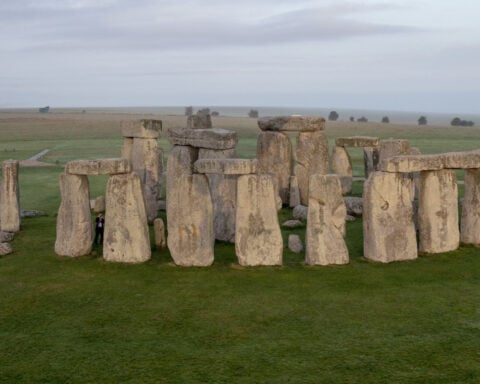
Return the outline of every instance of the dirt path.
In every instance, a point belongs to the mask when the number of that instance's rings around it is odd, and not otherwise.
[[[29,167],[35,167],[52,166],[53,164],[48,163],[39,161],[38,159],[39,159],[49,152],[49,149],[46,149],[42,151],[33,156],[28,159],[20,161],[20,166]]]

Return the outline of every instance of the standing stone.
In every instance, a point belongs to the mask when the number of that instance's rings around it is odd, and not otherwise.
[[[347,151],[344,147],[337,146],[333,149],[331,161],[331,165],[333,173],[338,175],[341,183],[343,195],[350,193],[352,190],[352,183],[353,179],[351,159]]]
[[[172,189],[176,193],[177,189],[176,185],[178,180],[181,176],[193,175],[194,162],[198,159],[198,149],[188,146],[176,146],[171,149],[167,162],[167,172],[166,179],[167,183],[166,187],[167,197],[167,211],[168,209],[168,202],[170,198]]]
[[[214,174],[207,174],[213,205],[215,238],[218,240],[234,243],[235,239],[236,194],[237,182],[238,176],[234,175]],[[223,159],[235,157],[236,149],[219,150],[205,149],[201,148],[199,151],[199,159]]]
[[[290,208],[293,208],[299,205],[300,205],[300,195],[298,183],[298,180],[296,176],[291,176],[290,179],[290,189],[289,204]]]
[[[480,169],[466,169],[464,176],[464,201],[462,210],[461,227],[461,242],[467,244],[480,244]]]
[[[2,171],[3,179],[1,184],[0,207],[0,227],[2,231],[11,232],[18,232],[20,229],[20,216],[19,193],[19,184],[18,179],[19,161],[15,160],[8,160],[2,162]]]
[[[456,175],[454,170],[442,170],[438,171],[423,171],[420,173],[419,204],[418,217],[419,225],[420,251],[427,253],[438,253],[447,252],[458,248],[460,239],[458,221],[458,192]]]
[[[328,174],[328,168],[329,158],[328,143],[326,137],[323,131],[317,131],[315,132],[300,132],[297,138],[297,145],[296,152],[297,164],[295,167],[295,175],[297,176],[300,193],[301,203],[303,205],[308,205],[308,197],[309,179],[312,174]]]
[[[367,179],[372,172],[378,171],[379,156],[379,152],[378,147],[366,147],[363,149],[364,157],[364,166],[365,178]]]
[[[215,238],[213,224],[213,207],[209,188],[208,181],[205,175],[195,174],[188,176],[180,176],[175,185],[175,190],[170,191],[168,202],[167,216],[168,230],[168,247],[175,264],[182,266],[208,266],[212,264],[214,260],[214,246]]]
[[[132,154],[134,138],[129,137],[125,137],[121,152],[121,157],[127,159],[131,161],[132,159]]]
[[[417,248],[416,235],[413,217],[413,207],[412,202],[413,198],[412,181],[408,176],[396,173],[373,172],[364,184],[363,199],[363,222],[364,244],[364,256],[371,260],[385,263],[402,260],[408,260],[417,258]]]
[[[140,263],[149,260],[151,256],[151,252],[148,226],[144,199],[142,189],[141,179],[135,172],[127,174],[119,174],[110,176],[106,188],[106,205],[104,243],[103,244],[103,257],[106,261],[132,263]]]
[[[154,237],[155,245],[157,249],[161,250],[166,248],[166,244],[165,227],[163,220],[161,218],[157,218],[153,221],[154,231]]]
[[[60,174],[60,181],[61,202],[57,218],[56,233],[55,252],[57,255],[74,257],[86,255],[91,252],[92,242],[92,224],[89,197],[89,187],[88,176],[82,175]]]
[[[294,234],[290,234],[288,238],[288,247],[291,251],[295,253],[299,253],[303,251],[304,247],[299,235]]]
[[[271,174],[275,175],[276,181],[278,187],[279,195],[285,205],[289,203],[289,180],[292,173],[293,158],[292,157],[292,145],[288,136],[284,133],[278,132],[265,131],[260,133],[257,140],[257,148],[258,170],[259,174]]]
[[[235,243],[236,253],[240,264],[246,266],[269,265],[282,265],[283,243],[275,205],[275,198],[274,185],[271,177],[267,175],[243,175],[238,178],[237,191],[236,238]]]
[[[310,177],[309,190],[309,200],[306,235],[306,263],[312,265],[348,264],[349,260],[349,254],[344,239],[346,229],[345,225],[346,209],[342,196],[342,188],[338,175],[323,175],[315,174]]]
[[[97,213],[105,212],[105,197],[103,196],[98,196],[94,201],[94,205],[93,210],[96,214]]]
[[[211,117],[210,113],[205,113],[204,111],[200,110],[194,115],[189,115],[187,118],[187,128],[192,129],[205,129],[212,128],[212,124]]]
[[[379,159],[379,165],[385,160],[390,158],[394,156],[405,155],[410,155],[410,144],[408,140],[396,139],[390,139],[388,140],[383,140],[380,142]]]

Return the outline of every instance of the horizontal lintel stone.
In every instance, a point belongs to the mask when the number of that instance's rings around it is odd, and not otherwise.
[[[237,135],[235,131],[217,128],[209,129],[194,129],[172,128],[168,130],[168,138],[172,145],[185,145],[198,148],[215,149],[221,150],[235,148],[238,141]]]
[[[101,175],[108,174],[106,175],[129,173],[132,171],[131,163],[128,159],[120,158],[111,158],[109,159],[85,160],[74,160],[67,163],[65,169],[67,174],[86,175]]]
[[[345,147],[377,147],[379,144],[379,137],[359,136],[353,136],[351,137],[342,137],[336,138],[335,142],[336,146]]]
[[[121,122],[122,134],[125,137],[129,137],[151,139],[157,139],[162,131],[162,120],[145,119],[138,120],[128,121],[126,120]]]
[[[323,130],[325,129],[325,119],[322,117],[307,117],[296,115],[290,116],[264,117],[259,119],[258,124],[259,128],[263,131],[284,131],[305,132],[309,132]]]
[[[250,174],[255,174],[257,170],[257,159],[201,159],[196,161],[194,165],[194,169],[196,173],[213,174],[237,175]]]

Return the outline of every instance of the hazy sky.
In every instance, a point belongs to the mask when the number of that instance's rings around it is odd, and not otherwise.
[[[284,0],[134,0],[0,0],[0,107],[77,106],[226,105],[269,106],[293,106],[480,113],[480,0],[366,0],[362,1]]]

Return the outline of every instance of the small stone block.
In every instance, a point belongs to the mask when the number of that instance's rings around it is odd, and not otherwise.
[[[137,138],[148,138],[157,139],[162,131],[162,120],[153,120],[141,119],[143,120],[125,121],[121,121],[122,134],[124,137]]]
[[[198,148],[215,149],[221,150],[235,148],[238,141],[237,135],[234,131],[217,128],[209,129],[194,129],[172,128],[168,130],[168,138],[172,145],[185,145]]]

